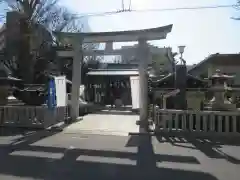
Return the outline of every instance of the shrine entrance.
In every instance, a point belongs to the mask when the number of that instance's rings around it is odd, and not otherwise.
[[[147,43],[148,40],[158,40],[165,39],[172,29],[172,25],[165,26],[156,28],[139,30],[131,31],[110,32],[88,33],[73,33],[55,32],[56,37],[64,44],[73,44],[73,51],[58,51],[58,55],[62,57],[73,57],[73,72],[72,81],[71,106],[70,111],[72,120],[78,119],[79,115],[79,94],[81,82],[81,67],[84,56],[109,55],[120,55],[128,53],[125,49],[115,50],[113,48],[113,42],[123,42],[138,41],[138,46],[132,52],[136,57],[139,62],[139,105],[140,115],[139,132],[147,132],[149,124],[148,121],[148,84],[147,63],[150,56],[149,49]],[[105,50],[99,50],[83,51],[83,45],[84,43],[106,43]]]
[[[120,106],[124,106],[124,107],[128,106],[132,106],[131,88],[130,77],[134,75],[134,76],[138,76],[138,71],[136,70],[118,70],[114,71],[105,69],[106,70],[94,70],[90,71],[87,75],[87,88],[86,86],[87,93],[86,91],[88,101],[107,106],[117,107]]]

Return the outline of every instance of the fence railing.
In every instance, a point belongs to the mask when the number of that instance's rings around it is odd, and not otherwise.
[[[153,122],[155,126],[155,131],[170,132],[182,132],[199,133],[204,135],[208,134],[221,135],[240,135],[240,112],[236,111],[232,112],[226,111],[225,112],[221,111],[202,111],[182,110],[160,109],[155,107],[150,109],[150,114],[149,114],[152,118]]]
[[[56,107],[55,110],[49,110],[47,106],[0,106],[0,126],[5,127],[10,127],[8,126],[15,127],[38,128],[46,128],[52,125],[56,124],[65,120],[68,116],[67,108],[65,107]]]

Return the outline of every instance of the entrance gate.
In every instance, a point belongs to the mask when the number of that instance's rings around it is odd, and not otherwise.
[[[150,55],[149,50],[147,43],[148,40],[156,40],[165,39],[172,29],[172,25],[165,26],[156,28],[140,30],[130,31],[107,32],[91,33],[74,33],[54,32],[58,39],[61,39],[61,42],[65,42],[73,45],[73,51],[58,51],[58,55],[64,57],[73,57],[73,74],[72,78],[71,109],[71,119],[77,119],[79,115],[79,99],[78,101],[81,75],[81,66],[84,56],[109,55],[121,55],[127,52],[123,49],[117,50],[113,50],[113,42],[123,42],[138,41],[138,46],[133,53],[134,53],[139,61],[139,85],[140,89],[139,93],[140,117],[140,132],[145,132],[148,127],[148,95],[147,64]],[[101,50],[83,51],[83,43],[106,43],[105,50]]]
[[[86,92],[88,100],[88,101],[97,103],[105,106],[106,105],[113,105],[116,100],[118,99],[120,100],[122,105],[127,106],[132,105],[131,90],[130,78],[133,76],[137,76],[137,78],[139,74],[137,70],[133,69],[125,70],[102,69],[98,70],[93,70],[87,73],[87,78],[86,76],[87,82],[86,86],[87,92]]]

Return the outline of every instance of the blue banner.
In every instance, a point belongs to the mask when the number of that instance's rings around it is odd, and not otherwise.
[[[48,102],[47,104],[49,109],[54,110],[56,106],[56,88],[54,79],[50,79],[48,87]]]

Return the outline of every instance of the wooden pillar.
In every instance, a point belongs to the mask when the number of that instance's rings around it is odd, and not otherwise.
[[[73,121],[77,119],[79,116],[79,96],[81,81],[81,68],[83,59],[82,46],[82,41],[79,39],[73,39],[74,43],[73,44],[74,51],[73,64],[72,84],[71,101],[71,118]]]
[[[149,57],[148,45],[145,39],[139,39],[138,44],[137,55],[139,62],[139,86],[140,88],[139,93],[140,99],[139,97],[140,116],[140,127],[139,129],[140,133],[149,131],[148,130],[148,78],[147,69]]]

